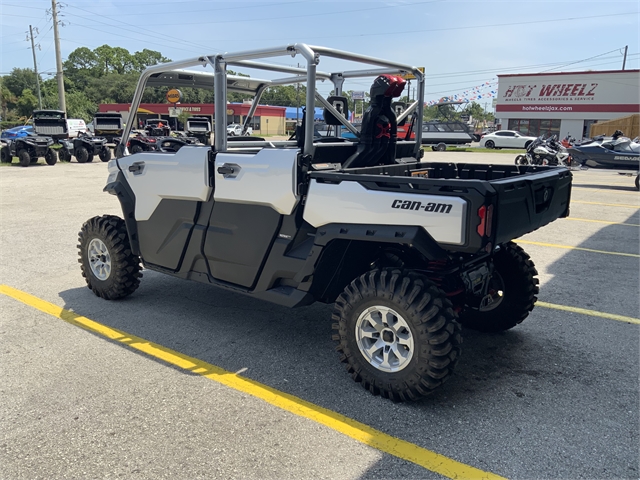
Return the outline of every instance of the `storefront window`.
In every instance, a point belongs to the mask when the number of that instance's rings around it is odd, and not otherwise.
[[[561,120],[557,119],[556,120],[534,119],[510,119],[508,129],[518,131],[524,135],[537,137],[541,135],[548,137],[552,135],[556,135],[559,136]]]
[[[256,116],[252,118],[251,122],[251,126],[253,129],[254,130],[260,130],[260,121],[261,117],[260,116]]]

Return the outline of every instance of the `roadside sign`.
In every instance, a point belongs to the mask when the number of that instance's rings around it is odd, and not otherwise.
[[[167,91],[166,96],[167,101],[174,104],[180,102],[182,98],[182,94],[180,90],[176,89],[171,89]]]
[[[177,117],[182,113],[182,109],[177,107],[169,107],[169,117]]]
[[[411,80],[416,79],[415,75],[412,73],[408,73],[400,76],[406,80]],[[425,71],[425,67],[418,67],[418,68],[423,74]]]
[[[364,100],[365,98],[365,92],[363,91],[353,91],[351,94],[351,99],[354,100]]]

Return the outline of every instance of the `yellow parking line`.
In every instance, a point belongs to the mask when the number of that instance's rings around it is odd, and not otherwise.
[[[316,422],[369,446],[421,466],[446,477],[454,479],[502,479],[503,477],[475,468],[374,429],[360,422],[255,381],[241,377],[234,373],[136,336],[109,327],[40,299],[29,294],[5,285],[0,285],[0,293],[69,323],[103,336],[193,373],[195,373],[233,389],[253,396],[281,409]]]
[[[570,220],[575,221],[588,222],[601,223],[611,225],[620,225],[629,226],[640,227],[640,224],[636,224],[620,222],[615,222],[602,220],[588,219],[572,217],[567,217],[563,219],[566,220]]]
[[[545,302],[537,301],[535,306],[542,306],[542,307],[577,313],[590,316],[595,316],[633,324],[640,325],[640,319],[633,317],[624,316],[580,308],[553,304]]]
[[[640,258],[640,254],[635,254],[618,252],[614,252],[598,250],[572,246],[555,244],[522,240],[519,239],[514,241],[517,243],[528,244],[533,245],[549,247],[556,248],[577,250],[590,252],[597,253],[614,255],[636,257]]]
[[[640,205],[618,204],[603,203],[595,202],[583,201],[575,200],[571,199],[570,203],[573,204],[575,203],[580,204],[598,205],[603,206],[621,207],[625,208],[629,208],[640,209]]]

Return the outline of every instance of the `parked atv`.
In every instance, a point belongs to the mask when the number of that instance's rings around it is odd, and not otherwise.
[[[116,143],[117,138],[119,142],[119,137],[121,137],[123,130],[123,123],[121,114],[117,113],[104,113],[100,112],[95,114],[93,119],[94,131],[94,136],[104,137],[108,143]]]
[[[14,156],[18,157],[21,165],[25,167],[37,162],[39,157],[44,157],[47,164],[54,165],[58,161],[58,156],[55,150],[51,148],[53,144],[61,139],[67,139],[68,133],[65,112],[57,110],[35,110],[33,113],[33,133],[29,133],[24,137],[4,141],[0,154],[0,162],[9,164]]]
[[[107,139],[102,137],[95,137],[85,133],[81,133],[77,138],[64,140],[59,141],[63,148],[60,151],[60,157],[62,161],[70,161],[72,156],[75,156],[78,163],[89,163],[93,161],[95,155],[98,155],[101,161],[106,162],[111,159],[111,151],[107,145]]]
[[[210,145],[210,137],[212,130],[211,123],[208,118],[204,117],[189,117],[186,122],[186,130],[187,134],[198,139],[199,142],[206,145]]]
[[[156,118],[146,119],[144,130],[147,135],[153,137],[158,137],[169,136],[171,132],[171,128],[168,124],[166,120]]]
[[[137,153],[145,151],[159,151],[158,138],[147,135],[143,133],[139,133],[135,136],[130,138],[127,143],[127,148],[131,154]]]
[[[52,138],[55,143],[57,143],[61,140],[69,138],[68,127],[65,112],[60,110],[35,110],[33,113],[34,133],[38,135]]]
[[[29,133],[27,136],[11,140],[3,139],[0,151],[0,161],[3,163],[11,163],[14,156],[18,157],[21,166],[25,167],[37,162],[40,157],[44,157],[47,165],[56,165],[58,158],[56,151],[51,147],[54,143],[52,138]]]

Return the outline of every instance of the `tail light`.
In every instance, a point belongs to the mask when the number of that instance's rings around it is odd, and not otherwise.
[[[477,233],[481,236],[491,236],[492,230],[492,225],[493,205],[486,206],[482,205],[477,212],[480,222],[477,228]]]

